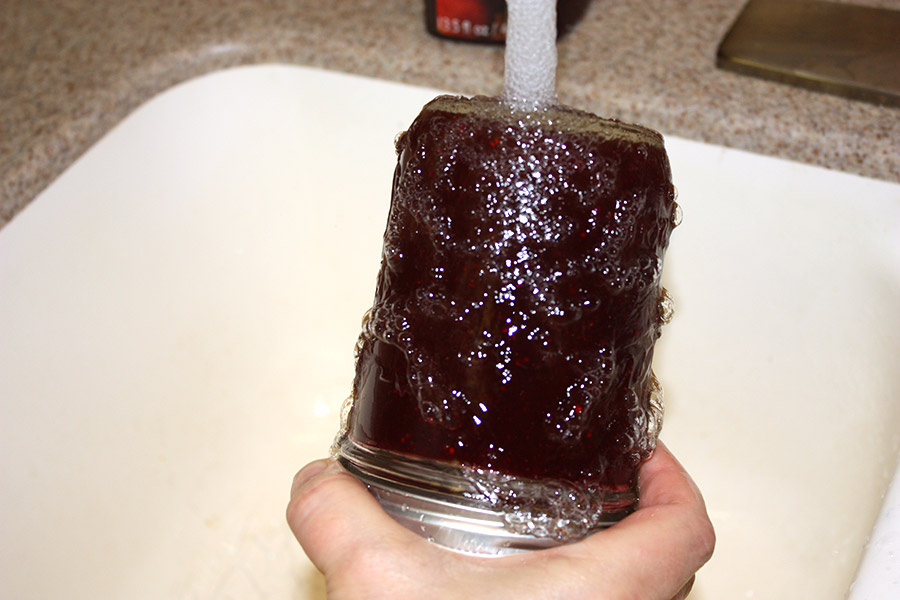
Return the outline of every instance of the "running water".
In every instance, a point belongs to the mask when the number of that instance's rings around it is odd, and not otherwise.
[[[557,33],[556,20],[556,0],[508,0],[508,25],[505,55],[505,83],[502,101],[516,110],[533,111],[544,109],[556,103],[556,69],[557,63],[556,40]]]

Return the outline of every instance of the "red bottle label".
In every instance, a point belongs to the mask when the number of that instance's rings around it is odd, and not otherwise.
[[[448,37],[487,41],[501,41],[505,39],[506,27],[506,5],[504,0],[434,0],[434,27],[437,34]]]

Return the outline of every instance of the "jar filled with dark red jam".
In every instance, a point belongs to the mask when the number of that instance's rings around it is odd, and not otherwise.
[[[663,256],[676,220],[675,194],[662,138],[657,132],[560,106],[533,113],[514,111],[496,98],[442,96],[429,103],[397,142],[398,159],[373,306],[366,316],[358,343],[354,389],[336,451],[343,464],[367,484],[388,512],[407,527],[453,549],[484,554],[541,548],[568,542],[615,523],[631,512],[637,502],[636,473],[654,448],[661,421],[661,391],[651,369],[654,344],[670,312],[661,282]]]

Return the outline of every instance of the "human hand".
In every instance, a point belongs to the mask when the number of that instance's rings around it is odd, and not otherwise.
[[[331,459],[312,462],[295,475],[286,519],[305,552],[325,577],[329,600],[401,600],[427,598],[433,600],[488,598],[495,600],[539,599],[676,600],[687,598],[696,572],[711,556],[716,538],[698,488],[662,442],[639,472],[640,500],[638,509],[613,527],[595,533],[578,542],[549,549],[494,557],[479,557],[453,552],[431,543],[395,522],[360,482]]]

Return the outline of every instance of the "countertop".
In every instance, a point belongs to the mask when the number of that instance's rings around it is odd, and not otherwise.
[[[207,72],[238,65],[273,62],[306,65],[470,94],[498,94],[503,84],[503,48],[440,40],[425,33],[423,1],[417,0],[205,0],[102,2],[83,0],[8,0],[0,3],[0,200],[0,226],[8,222],[103,134],[146,100],[177,83]],[[722,71],[714,67],[716,48],[743,6],[745,0],[704,0],[639,3],[626,0],[594,0],[574,30],[559,42],[558,92],[562,102],[606,116],[640,123],[669,134],[733,147],[900,183],[900,111]],[[855,0],[867,4],[900,9],[900,0]]]

